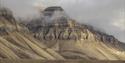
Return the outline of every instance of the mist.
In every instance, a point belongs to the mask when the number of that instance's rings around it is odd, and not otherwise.
[[[81,23],[82,23],[86,24],[91,25],[96,28],[102,31],[107,33],[107,34],[115,36],[116,38],[123,42],[125,42],[125,6],[124,8],[125,4],[125,0],[1,0],[1,4],[6,7],[11,8],[14,13],[15,16],[22,17],[30,17],[32,14],[32,16],[37,15],[39,14],[38,9],[40,6],[43,9],[49,6],[55,6],[57,5],[63,7],[63,8],[68,15],[72,18]]]
[[[93,26],[98,29],[104,32],[105,32],[110,35],[113,35],[118,39],[123,42],[125,42],[125,6],[124,8],[125,4],[125,0],[63,0],[59,2],[59,6],[60,4],[70,16],[71,17],[82,23],[88,24]]]

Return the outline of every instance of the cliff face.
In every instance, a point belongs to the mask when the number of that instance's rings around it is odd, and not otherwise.
[[[84,58],[91,59],[110,60],[125,60],[125,55],[123,51],[124,51],[124,43],[122,43],[112,36],[102,32],[94,30],[93,27],[83,24],[78,23],[74,20],[68,17],[65,12],[61,7],[50,7],[46,9],[41,13],[43,13],[42,16],[43,20],[40,20],[42,21],[38,23],[40,24],[38,25],[34,23],[33,25],[33,22],[37,22],[39,21],[33,21],[27,24],[27,26],[29,29],[29,30],[33,32],[35,38],[40,40],[50,48],[58,52],[63,56],[68,59],[80,59]]]
[[[40,40],[76,40],[74,41],[81,40],[91,40],[89,39],[93,40],[100,41],[108,43],[114,43],[114,44],[119,42],[116,38],[111,35],[106,34],[106,33],[95,30],[92,26],[87,25],[83,24],[81,24],[70,18],[69,18],[61,7],[50,7],[46,9],[41,13],[43,13],[42,20],[38,20],[32,21],[27,24],[28,29],[34,33],[34,37],[38,38]]]

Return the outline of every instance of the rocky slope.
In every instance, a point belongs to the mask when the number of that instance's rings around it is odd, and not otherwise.
[[[50,48],[58,52],[67,59],[84,59],[82,58],[90,59],[107,60],[125,60],[125,48],[124,46],[125,44],[119,41],[111,35],[109,35],[105,33],[98,31],[95,30],[90,26],[83,24],[78,23],[74,20],[68,17],[65,12],[61,7],[56,7],[50,7],[46,9],[42,12],[42,20],[38,20],[32,21],[31,22],[27,24],[27,26],[32,33],[33,33],[35,38],[40,40],[41,41]]]
[[[14,18],[8,10],[9,9],[3,8],[5,9],[1,8],[3,9],[0,8],[0,59],[15,59],[13,60],[18,59],[37,59],[52,60],[64,60],[64,58],[59,54],[53,50],[49,48],[41,42],[33,37],[31,33],[30,35],[30,33],[26,27],[16,22]]]

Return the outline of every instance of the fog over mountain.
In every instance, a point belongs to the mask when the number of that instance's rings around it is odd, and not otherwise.
[[[25,17],[29,17],[31,15],[38,14],[38,10],[37,7],[41,7],[43,8],[45,7],[58,5],[63,7],[67,14],[74,19],[75,19],[80,22],[87,24],[89,24],[99,29],[100,30],[112,35],[113,35],[120,40],[120,41],[125,42],[125,6],[124,8],[125,4],[125,0],[1,0],[0,4],[1,3],[4,7],[5,6],[9,8],[14,12],[15,16]]]

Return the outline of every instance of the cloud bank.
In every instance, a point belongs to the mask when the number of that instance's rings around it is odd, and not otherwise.
[[[37,7],[43,7],[43,8],[45,7],[58,5],[63,7],[66,12],[71,18],[75,19],[80,22],[83,23],[91,25],[111,35],[113,35],[118,39],[123,42],[125,42],[125,6],[124,8],[125,4],[125,0],[1,0],[3,3],[3,5],[8,7],[11,8],[16,16],[21,16],[25,17],[31,15],[38,14],[38,9],[34,8]]]
[[[107,33],[111,35],[113,35],[121,41],[125,42],[125,6],[124,8],[125,4],[125,0],[61,0],[59,3],[59,5],[63,7],[70,16],[71,17],[75,19],[80,22],[84,23],[89,24],[101,30],[102,30]]]

